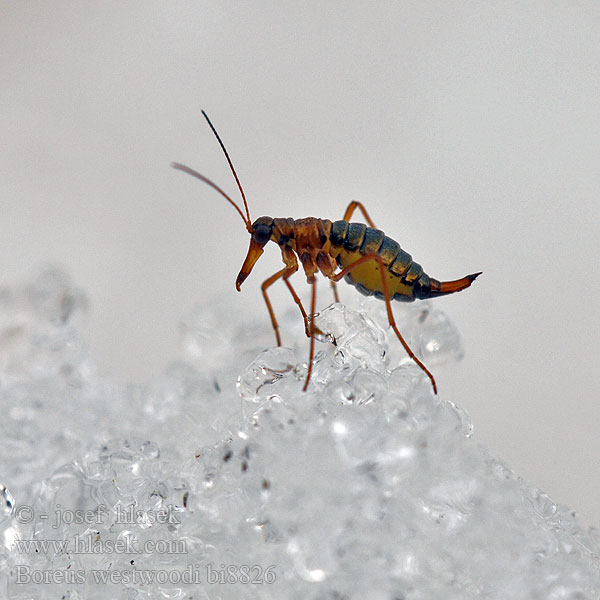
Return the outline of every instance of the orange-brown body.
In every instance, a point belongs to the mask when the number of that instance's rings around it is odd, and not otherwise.
[[[261,217],[252,224],[254,228],[261,226],[270,229],[269,239],[280,246],[283,261],[289,271],[298,271],[298,258],[304,269],[308,282],[312,283],[317,272],[332,280],[338,267],[344,269],[355,263],[364,256],[375,254],[380,257],[391,300],[410,301],[449,294],[469,287],[479,273],[473,274],[452,282],[441,282],[427,275],[421,266],[392,239],[385,235],[383,231],[360,223],[351,223],[346,220],[334,221],[311,217],[300,219]],[[357,288],[362,294],[384,299],[384,287],[380,270],[380,262],[364,262],[345,275],[346,281]],[[251,242],[248,258],[240,273],[240,286],[262,252],[262,245]]]
[[[261,217],[252,223],[243,189],[225,147],[207,115],[202,112],[220,144],[232,171],[243,199],[245,212],[217,185],[196,171],[178,163],[171,166],[197,178],[213,188],[235,207],[242,218],[251,237],[248,253],[236,280],[236,289],[241,292],[241,286],[264,251],[264,246],[270,241],[277,243],[281,250],[284,267],[263,282],[261,287],[275,333],[277,344],[281,345],[278,324],[266,290],[281,278],[286,284],[304,319],[306,335],[311,338],[307,377],[304,387],[306,391],[310,380],[314,353],[316,290],[316,275],[319,271],[332,282],[335,297],[338,301],[335,283],[344,278],[364,295],[373,295],[385,301],[389,323],[408,354],[430,379],[435,393],[437,389],[433,375],[412,351],[397,328],[391,308],[391,300],[410,301],[449,294],[468,288],[480,273],[469,275],[454,281],[442,282],[428,276],[419,264],[392,239],[376,228],[363,205],[356,201],[350,203],[341,221],[333,221],[311,217],[301,219]],[[299,297],[288,280],[299,268],[298,260],[302,266],[312,290],[310,317],[306,312]],[[369,226],[349,221],[356,207],[360,208]]]
[[[469,275],[455,281],[441,282],[427,275],[421,266],[392,239],[375,227],[362,204],[358,202],[351,202],[342,221],[333,221],[311,217],[301,219],[260,217],[250,225],[251,240],[249,250],[236,281],[238,291],[263,251],[264,246],[271,240],[279,245],[285,267],[263,282],[262,290],[275,332],[277,343],[281,344],[278,325],[266,290],[279,279],[283,279],[300,309],[305,323],[305,332],[312,342],[305,390],[310,379],[314,349],[314,324],[316,289],[316,275],[319,271],[332,282],[336,299],[335,283],[343,277],[365,295],[372,295],[385,301],[390,324],[408,354],[429,377],[436,394],[438,390],[433,376],[425,366],[412,351],[402,336],[395,323],[390,304],[390,300],[410,301],[449,294],[468,288],[480,273]],[[311,319],[307,314],[289,279],[299,268],[298,261],[302,264],[308,283],[312,285]],[[356,208],[360,208],[371,227],[358,223],[353,223],[348,220]]]

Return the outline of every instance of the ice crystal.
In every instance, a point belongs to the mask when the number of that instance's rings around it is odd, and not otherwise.
[[[477,444],[465,411],[433,394],[429,380],[405,355],[387,326],[382,303],[366,301],[352,308],[337,304],[323,309],[316,322],[320,332],[311,384],[304,394],[307,346],[272,348],[268,325],[254,329],[223,320],[216,307],[200,306],[182,323],[182,354],[146,385],[117,386],[98,377],[79,331],[87,302],[61,271],[49,270],[24,289],[0,290],[1,419],[0,424],[0,590],[7,599],[180,599],[403,600],[486,598],[581,600],[600,597],[600,537],[596,530],[582,531],[572,511],[553,502],[547,494],[524,482]],[[443,313],[424,302],[395,308],[399,324],[412,345],[429,366],[460,360],[463,351],[457,330]]]

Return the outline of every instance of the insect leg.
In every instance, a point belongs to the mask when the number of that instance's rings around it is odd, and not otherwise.
[[[289,281],[289,277],[296,271],[290,271],[283,276],[284,281],[288,288],[294,300],[298,306],[301,312],[303,318],[305,329],[306,336],[310,337],[308,318],[305,310],[299,297]]]
[[[409,356],[428,376],[431,381],[435,395],[437,392],[437,388],[435,380],[432,374],[413,352],[406,342],[398,329],[392,313],[389,291],[386,274],[386,267],[381,257],[377,253],[372,253],[363,256],[332,277],[333,281],[339,281],[348,273],[360,265],[365,263],[370,260],[374,260],[378,263],[381,276],[383,290],[389,324],[393,329],[405,350]]]
[[[367,222],[369,226],[375,229],[376,227],[374,223],[370,217],[366,209],[362,203],[358,201],[352,201],[348,206],[346,210],[344,215],[343,220],[349,222],[352,215],[357,208],[361,211]],[[339,296],[337,290],[336,282],[331,279],[331,284],[335,302],[339,304]]]
[[[277,272],[262,283],[261,287],[262,291],[268,310],[275,333],[277,345],[281,347],[281,340],[279,332],[279,327],[270,301],[267,294],[267,288],[269,287],[279,279],[284,276],[288,268],[286,267]]]
[[[310,380],[312,369],[314,354],[315,319],[316,291],[316,280],[311,281],[312,287],[311,309],[310,330],[310,352],[309,357],[307,378],[304,386],[302,391],[306,391]]]
[[[336,283],[332,280],[330,280],[330,281],[335,302],[338,303],[340,302],[339,297],[337,290]]]
[[[278,347],[281,345],[281,341],[279,331],[279,326],[273,311],[272,306],[267,294],[266,289],[282,277],[292,296],[301,311],[304,323],[306,336],[310,338],[310,333],[307,313],[306,312],[299,297],[289,281],[289,277],[297,271],[294,269],[284,268],[273,275],[264,282],[261,287],[275,333]],[[323,333],[316,327],[315,332],[318,333]]]
[[[344,215],[343,220],[344,220],[349,222],[350,218],[355,210],[359,208],[363,214],[369,226],[373,228],[376,228],[375,224],[374,224],[364,206],[361,202],[357,201],[352,201],[348,206]]]

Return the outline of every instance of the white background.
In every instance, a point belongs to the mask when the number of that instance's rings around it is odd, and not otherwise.
[[[600,523],[598,457],[600,449],[598,256],[600,113],[600,5],[595,2],[278,2],[0,2],[0,84],[1,280],[8,285],[29,279],[42,262],[61,263],[91,298],[88,339],[103,373],[116,379],[144,381],[176,355],[178,321],[198,300],[226,298],[235,306],[235,319],[257,313],[270,328],[258,285],[281,264],[276,247],[266,253],[239,295],[233,288],[249,239],[239,215],[208,187],[168,167],[173,159],[190,164],[235,194],[235,186],[217,144],[199,113],[205,108],[227,144],[250,201],[251,215],[340,217],[351,198],[364,201],[376,223],[438,279],[452,279],[480,270],[485,272],[469,291],[436,301],[458,325],[465,339],[467,358],[456,368],[435,370],[442,397],[465,407],[475,423],[475,438],[524,477],[579,512],[584,523]],[[292,302],[282,291],[274,300],[280,311]],[[322,306],[331,301],[323,285]],[[355,290],[342,286],[342,298]]]

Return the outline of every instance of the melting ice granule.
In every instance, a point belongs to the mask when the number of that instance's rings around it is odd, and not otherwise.
[[[470,421],[464,411],[432,393],[428,379],[405,355],[393,334],[389,339],[383,303],[366,301],[351,309],[338,304],[322,310],[316,323],[326,334],[319,343],[309,391],[301,392],[307,368],[291,349],[270,347],[270,330],[244,328],[220,315],[217,307],[197,308],[183,325],[183,355],[144,386],[117,386],[98,378],[76,325],[86,300],[58,270],[49,270],[27,288],[1,291],[0,332],[2,415],[0,422],[0,596],[12,599],[229,599],[462,600],[466,598],[592,600],[600,595],[600,537],[597,530],[581,531],[572,512],[520,479],[474,443]],[[426,303],[394,307],[400,327],[428,365],[457,361],[462,355],[459,333],[445,315]]]
[[[11,515],[13,511],[14,507],[14,499],[12,495],[8,489],[4,485],[0,484],[0,523],[8,519]]]

